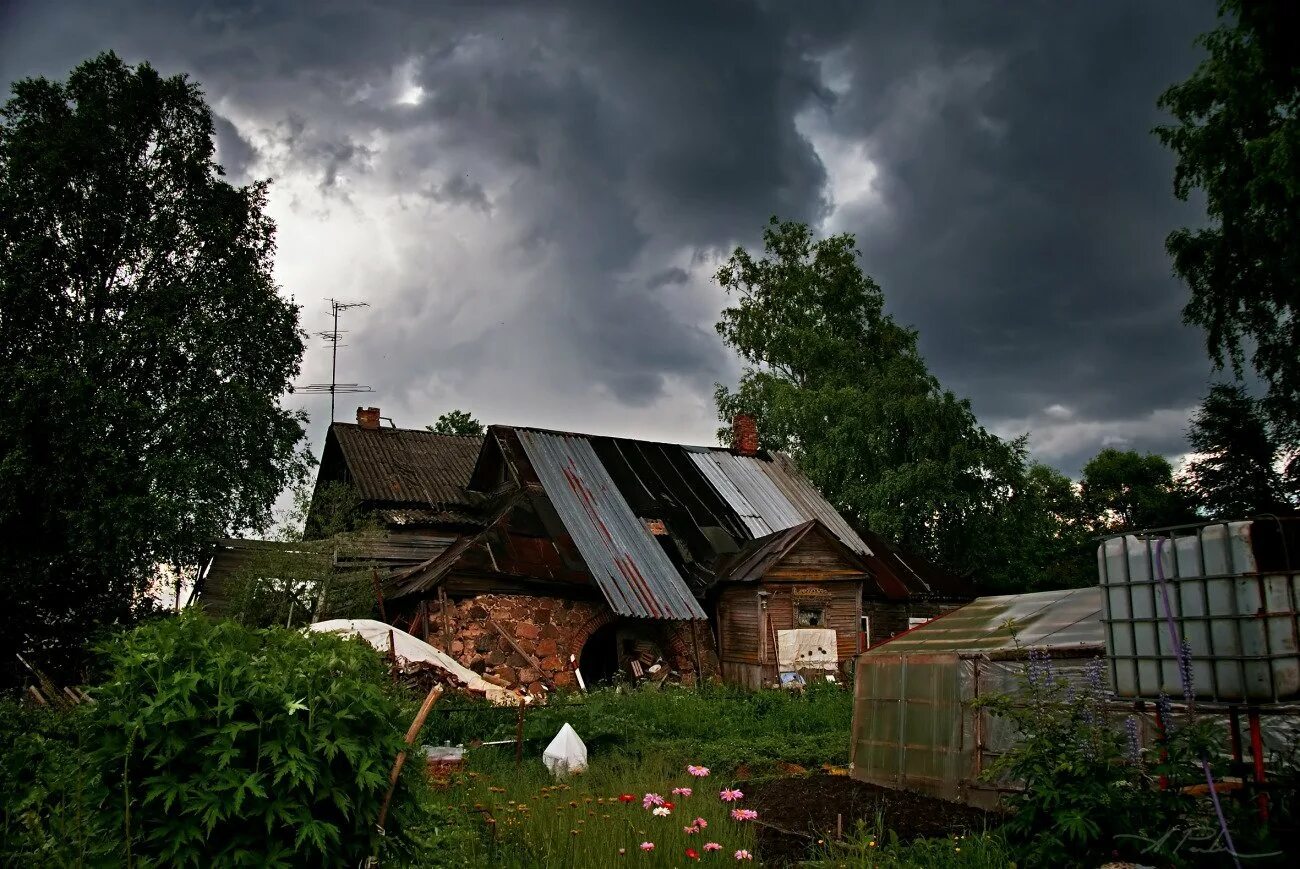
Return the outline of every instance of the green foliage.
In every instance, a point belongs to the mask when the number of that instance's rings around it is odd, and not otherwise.
[[[826,841],[818,850],[817,857],[799,864],[810,869],[844,869],[848,867],[869,869],[1001,869],[1017,865],[1002,835],[988,832],[942,838],[927,838],[906,842],[900,841],[897,835],[885,828],[879,815],[873,825],[860,820],[852,832],[847,832],[844,841]]]
[[[757,419],[763,447],[789,452],[814,484],[847,516],[910,549],[995,587],[1018,588],[1039,583],[1059,555],[1059,538],[1069,530],[1057,528],[1043,502],[1042,482],[1029,478],[1024,438],[1007,443],[980,427],[967,401],[940,387],[917,350],[917,332],[899,325],[885,313],[882,289],[861,270],[851,234],[815,240],[807,225],[772,220],[764,232],[765,254],[758,258],[739,247],[717,274],[717,280],[735,299],[716,326],[721,337],[747,363],[736,391],[718,386],[715,401],[724,422],[743,411]]]
[[[719,774],[708,756],[694,759],[714,770],[711,776],[699,779],[686,773],[685,765],[656,752],[654,746],[646,743],[642,756],[604,756],[586,771],[557,783],[534,754],[518,769],[511,756],[485,753],[473,760],[471,772],[443,797],[448,803],[474,806],[481,826],[493,829],[462,865],[489,867],[610,867],[625,861],[640,867],[678,867],[694,863],[684,852],[690,846],[711,862],[737,863],[732,856],[737,849],[754,850],[755,831],[753,822],[737,822],[728,817],[729,808],[747,806],[744,801],[731,805],[718,799],[719,789],[736,783]],[[675,804],[670,816],[654,817],[640,802],[645,793],[656,793]],[[704,817],[708,826],[693,835],[683,831],[697,817]],[[715,841],[724,847],[715,855],[703,851],[704,842]],[[692,787],[691,796],[672,795],[673,787]],[[654,851],[642,852],[641,842],[654,842]],[[619,802],[618,795],[633,794],[633,802]]]
[[[1143,455],[1135,451],[1105,448],[1084,466],[1081,484],[1082,504],[1096,533],[1134,529],[1160,527],[1196,521],[1197,517],[1192,496],[1176,483],[1170,463],[1162,456],[1151,453]]]
[[[434,425],[426,426],[427,430],[443,434],[462,436],[483,436],[485,429],[483,424],[472,416],[469,412],[458,409],[454,409],[439,416]]]
[[[0,701],[0,863],[16,866],[116,865],[122,861],[121,842],[112,837],[99,810],[104,794],[98,774],[83,763],[92,709],[83,705],[69,712],[26,706],[13,701]]]
[[[984,775],[989,781],[1022,784],[1023,790],[1005,797],[1013,813],[1001,830],[1026,866],[1096,866],[1119,854],[1145,862],[1154,857],[1182,862],[1176,850],[1179,840],[1166,834],[1201,811],[1192,799],[1178,794],[1177,785],[1197,781],[1199,758],[1213,751],[1213,740],[1205,726],[1188,724],[1151,750],[1138,746],[1134,718],[1122,723],[1106,702],[1100,658],[1089,663],[1081,679],[1057,675],[1047,654],[1032,651],[1015,693],[982,696],[974,703],[1015,725],[1019,740],[988,767]],[[1168,775],[1174,787],[1163,791],[1156,786],[1157,775]]]
[[[1156,128],[1156,134],[1176,155],[1175,194],[1186,201],[1194,190],[1204,195],[1210,225],[1176,230],[1166,240],[1176,271],[1190,285],[1192,296],[1184,311],[1185,321],[1205,328],[1209,352],[1220,366],[1227,360],[1240,372],[1248,349],[1253,368],[1268,384],[1267,406],[1276,422],[1295,431],[1300,424],[1300,260],[1300,67],[1295,61],[1296,44],[1300,44],[1300,8],[1290,0],[1220,0],[1220,26],[1198,39],[1209,54],[1188,80],[1165,91],[1158,103],[1172,114],[1176,123]]]
[[[232,187],[213,161],[213,121],[198,86],[181,76],[165,78],[147,64],[132,67],[106,53],[76,68],[65,83],[41,78],[20,80],[0,112],[0,578],[0,659],[11,663],[15,645],[55,674],[73,671],[84,639],[99,625],[127,623],[139,614],[156,564],[192,565],[207,542],[236,528],[265,526],[275,495],[306,471],[302,419],[278,404],[299,368],[303,345],[296,306],[279,295],[271,273],[275,228],[265,212],[267,185]]]
[[[110,669],[107,681],[95,689],[97,729],[89,759],[110,795],[101,812],[118,839],[129,843],[133,858],[171,865],[349,865],[378,852],[391,852],[407,845],[403,827],[410,803],[408,780],[400,781],[386,839],[376,836],[375,825],[392,763],[403,744],[401,729],[408,717],[388,690],[384,661],[366,644],[327,635],[282,630],[253,630],[189,613],[143,625],[106,646]]]
[[[1300,497],[1300,481],[1293,476],[1299,462],[1296,445],[1283,445],[1278,428],[1267,419],[1259,402],[1238,385],[1214,385],[1193,418],[1188,437],[1190,448],[1200,456],[1188,465],[1186,474],[1191,489],[1210,516],[1223,519],[1244,518],[1262,513],[1285,514],[1294,512]],[[1290,458],[1291,480],[1278,469],[1285,458]]]

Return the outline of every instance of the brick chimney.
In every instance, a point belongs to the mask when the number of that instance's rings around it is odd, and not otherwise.
[[[759,441],[756,423],[753,417],[746,414],[738,414],[733,417],[732,426],[732,449],[741,455],[748,456],[755,456],[759,450]]]
[[[364,408],[358,407],[356,416],[358,425],[363,429],[372,430],[378,430],[380,427],[380,409],[376,407],[370,407]]]

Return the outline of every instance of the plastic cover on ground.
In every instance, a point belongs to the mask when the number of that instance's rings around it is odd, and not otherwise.
[[[451,674],[471,691],[483,693],[491,702],[513,706],[519,702],[518,698],[508,690],[485,680],[476,673],[460,664],[451,657],[433,646],[406,632],[380,621],[367,619],[335,619],[312,624],[308,630],[360,637],[379,651],[386,654],[391,651],[401,665],[418,664],[432,665]]]
[[[544,751],[543,761],[548,770],[558,778],[569,774],[585,770],[587,766],[587,750],[585,745],[571,726],[566,722]]]

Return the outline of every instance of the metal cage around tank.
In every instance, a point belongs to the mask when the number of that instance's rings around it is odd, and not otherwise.
[[[1216,522],[1114,535],[1103,540],[1097,554],[1102,596],[1105,645],[1115,692],[1122,697],[1156,699],[1162,695],[1184,699],[1184,681],[1190,682],[1190,701],[1221,704],[1276,704],[1300,699],[1300,565],[1300,522],[1270,518],[1232,522]],[[1181,657],[1187,670],[1185,680],[1178,664]]]

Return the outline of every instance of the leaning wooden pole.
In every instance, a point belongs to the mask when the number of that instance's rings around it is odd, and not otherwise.
[[[378,818],[377,825],[379,832],[383,834],[387,815],[400,773],[405,763],[409,748],[414,745],[416,739],[431,709],[443,690],[442,685],[435,685],[430,690],[405,736],[405,741],[407,748],[399,752],[390,775],[390,783],[382,804]]]

